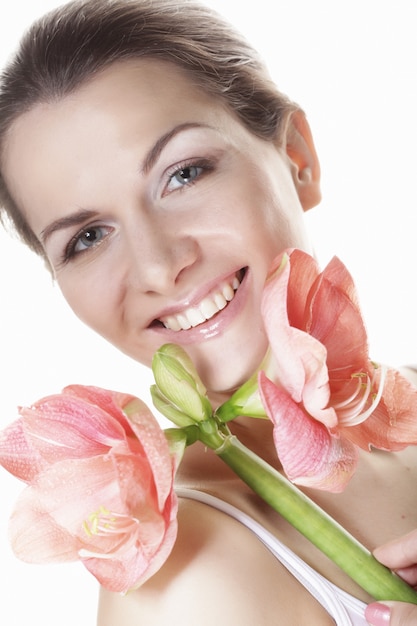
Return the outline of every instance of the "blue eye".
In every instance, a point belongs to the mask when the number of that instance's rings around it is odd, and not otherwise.
[[[196,157],[173,165],[166,173],[167,184],[164,190],[164,195],[176,191],[184,190],[189,187],[198,182],[207,175],[216,169],[216,160],[211,157],[207,158],[203,157]]]
[[[106,236],[108,229],[101,226],[95,226],[93,227],[89,227],[82,232],[83,233],[77,235],[72,249],[74,253],[75,252],[79,252],[85,249],[90,248],[96,245]]]
[[[67,262],[76,257],[77,255],[87,251],[101,244],[104,239],[109,235],[113,228],[109,226],[101,226],[89,226],[84,228],[73,236],[66,247],[63,256],[63,263]]]
[[[177,189],[190,184],[202,173],[203,167],[192,165],[187,165],[176,170],[176,171],[170,178],[169,185],[168,185],[171,189]]]

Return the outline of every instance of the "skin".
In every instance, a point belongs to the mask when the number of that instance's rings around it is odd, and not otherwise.
[[[303,221],[303,212],[319,202],[319,166],[308,126],[302,114],[294,114],[284,143],[263,141],[250,133],[220,101],[207,96],[177,67],[153,60],[129,61],[111,67],[64,100],[38,105],[20,117],[11,128],[1,158],[9,190],[43,244],[61,291],[78,317],[129,356],[149,365],[154,350],[169,340],[184,345],[196,364],[214,405],[226,397],[258,367],[268,347],[260,318],[260,295],[272,259],[285,248],[294,246],[312,252]],[[176,618],[184,625],[225,624],[269,626],[272,614],[288,625],[303,623],[303,616],[308,615],[311,626],[333,624],[333,620],[244,527],[216,511],[195,502],[183,500],[179,512],[180,533],[173,552],[162,570],[140,589],[124,597],[102,591],[99,611],[98,626],[171,623]],[[371,549],[417,526],[414,498],[417,468],[416,457],[407,450],[402,453],[362,455],[358,471],[343,494],[306,492]],[[178,483],[215,494],[250,514],[329,579],[367,602],[370,598],[274,512],[269,510],[220,460],[197,443],[188,448],[178,474]],[[166,330],[155,320],[178,314],[198,303],[238,273],[245,276],[232,301],[213,318],[191,330]],[[280,470],[268,421],[241,419],[231,425],[241,441]]]
[[[311,251],[302,219],[303,211],[296,185],[300,161],[304,174],[312,157],[309,146],[289,157],[286,151],[249,133],[222,104],[205,95],[176,67],[150,60],[129,62],[107,71],[74,94],[57,103],[38,105],[17,121],[9,134],[4,153],[5,176],[13,195],[45,249],[65,299],[84,322],[134,359],[149,365],[154,351],[169,340],[186,346],[213,397],[237,386],[255,370],[264,355],[267,344],[262,325],[259,305],[262,288],[271,261],[281,249],[292,246]],[[209,322],[189,331],[172,332],[152,323],[169,314],[181,312],[200,301],[243,267],[248,269],[234,302]],[[95,245],[78,243],[79,255],[63,261],[67,244],[82,229],[94,228]],[[144,161],[159,140],[174,129],[178,129],[144,173]],[[82,211],[92,212],[72,225],[51,231],[52,223]],[[178,168],[194,165],[193,178],[186,185],[173,176]],[[241,342],[249,327],[253,341]]]

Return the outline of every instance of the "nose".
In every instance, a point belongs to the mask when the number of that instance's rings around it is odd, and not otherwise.
[[[181,232],[180,225],[169,220],[141,222],[140,235],[131,237],[128,244],[130,261],[129,274],[129,283],[143,292],[149,294],[172,295],[187,273],[197,261],[199,254],[198,242],[189,234]]]

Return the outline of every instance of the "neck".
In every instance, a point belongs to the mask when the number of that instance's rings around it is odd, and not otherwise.
[[[177,483],[184,485],[193,485],[198,488],[226,481],[230,483],[241,483],[234,472],[214,453],[206,449],[199,441],[187,448],[177,473]],[[279,471],[281,467],[273,442],[272,433],[272,424],[269,420],[241,417],[231,421],[228,425],[231,431],[239,440],[245,446]]]
[[[273,427],[272,423],[269,419],[265,419],[245,417],[240,417],[229,423],[230,430],[239,440],[245,446],[278,469],[281,468],[273,440]]]

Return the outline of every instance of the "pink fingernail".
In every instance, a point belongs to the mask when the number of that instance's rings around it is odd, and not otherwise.
[[[383,604],[377,602],[367,605],[365,612],[365,617],[368,622],[373,626],[385,626],[389,625],[390,621],[390,614],[391,612],[389,607]]]

